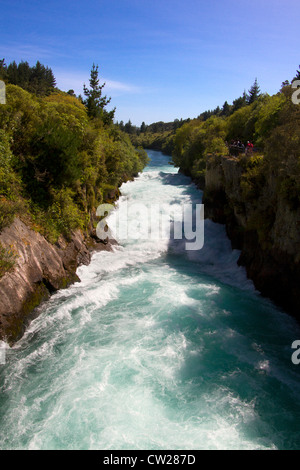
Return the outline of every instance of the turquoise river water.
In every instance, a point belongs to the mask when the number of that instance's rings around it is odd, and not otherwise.
[[[197,251],[186,251],[181,240],[173,243],[166,239],[126,240],[112,252],[97,252],[93,256],[91,264],[77,269],[81,281],[55,294],[40,307],[40,314],[30,325],[23,338],[14,346],[6,350],[6,365],[0,365],[0,449],[7,449],[221,449],[296,449],[300,447],[300,368],[291,361],[293,341],[300,339],[300,329],[295,320],[260,296],[237,263],[239,252],[233,251],[222,226],[206,220],[204,248]],[[202,193],[184,176],[168,164],[169,158],[159,152],[149,151],[151,162],[135,181],[124,184],[116,213],[122,213],[122,207],[133,202],[170,205],[201,202]]]

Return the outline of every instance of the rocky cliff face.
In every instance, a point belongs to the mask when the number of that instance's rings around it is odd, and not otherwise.
[[[21,337],[26,326],[32,317],[32,312],[42,301],[48,299],[52,293],[71,284],[79,279],[75,271],[80,264],[89,264],[91,256],[91,247],[96,248],[97,244],[91,240],[87,241],[79,230],[72,233],[70,242],[61,238],[56,245],[52,245],[40,234],[32,230],[17,217],[11,226],[4,229],[0,235],[0,242],[2,246],[15,254],[15,266],[0,279],[0,340],[4,340],[12,344]],[[110,249],[101,244],[104,249]]]
[[[239,263],[247,268],[248,277],[253,280],[256,288],[264,295],[270,298],[300,319],[300,210],[292,210],[287,202],[278,195],[276,180],[276,175],[268,175],[262,189],[258,195],[246,193],[243,188],[243,180],[245,169],[241,161],[230,157],[211,157],[207,163],[205,187],[203,200],[206,217],[210,218],[216,222],[226,224],[227,232],[232,242],[233,247],[241,250]]]

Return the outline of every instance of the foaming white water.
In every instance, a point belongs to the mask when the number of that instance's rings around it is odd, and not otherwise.
[[[255,449],[296,448],[300,438],[297,428],[300,398],[299,371],[291,364],[289,347],[299,330],[294,321],[259,297],[246,277],[245,271],[236,264],[239,253],[232,251],[223,227],[206,220],[204,248],[198,252],[186,252],[183,241],[155,240],[128,240],[110,252],[98,252],[93,255],[91,264],[77,269],[81,281],[56,294],[40,308],[42,314],[32,322],[22,340],[7,352],[7,365],[0,370],[1,448],[40,449]],[[121,213],[124,202],[176,203],[201,202],[201,194],[188,179],[166,164],[166,157],[151,151],[152,163],[135,181],[122,185],[122,195],[117,210]]]

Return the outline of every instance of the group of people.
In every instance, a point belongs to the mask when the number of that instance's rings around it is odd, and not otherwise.
[[[238,156],[240,155],[238,154],[245,153],[245,155],[252,155],[254,146],[253,145],[249,140],[245,146],[240,140],[236,139],[237,140],[232,140],[229,146],[230,155],[234,156]]]

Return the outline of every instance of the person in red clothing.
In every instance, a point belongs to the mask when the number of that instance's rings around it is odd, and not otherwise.
[[[250,155],[250,156],[252,155],[254,146],[253,145],[250,141],[248,141],[246,147],[246,155]]]

